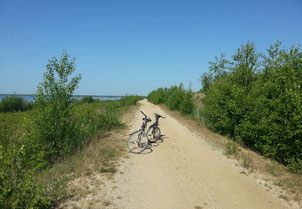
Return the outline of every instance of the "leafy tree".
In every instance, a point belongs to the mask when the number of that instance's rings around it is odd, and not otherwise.
[[[207,92],[209,90],[210,86],[213,82],[213,78],[211,74],[209,73],[203,73],[200,78],[201,83],[202,87],[201,91],[203,92]]]
[[[61,59],[59,61],[57,58],[53,57],[46,66],[47,70],[44,74],[44,81],[39,84],[37,92],[34,98],[37,106],[36,110],[32,115],[29,120],[28,128],[29,136],[32,140],[36,141],[37,147],[40,151],[35,150],[31,153],[37,153],[48,162],[52,162],[73,150],[78,145],[78,140],[75,139],[76,135],[76,130],[74,129],[75,123],[72,117],[72,111],[75,101],[72,96],[81,78],[81,75],[77,75],[70,79],[70,77],[75,70],[75,65],[74,63],[75,59],[71,59],[64,49]]]
[[[228,72],[230,68],[231,63],[230,61],[226,59],[226,55],[223,52],[220,56],[220,57],[215,56],[214,61],[210,61],[209,64],[209,71],[208,73],[204,73],[202,74],[200,79],[202,86],[202,91],[205,92],[208,90],[211,84],[219,79],[224,78],[226,77]]]
[[[233,60],[232,67],[231,66],[232,75],[231,79],[236,85],[244,87],[247,90],[251,88],[250,84],[252,84],[255,79],[255,75],[256,71],[260,65],[259,60],[260,55],[256,52],[255,44],[250,42],[248,42],[244,45],[242,44],[240,48],[238,48],[237,52],[232,56]]]

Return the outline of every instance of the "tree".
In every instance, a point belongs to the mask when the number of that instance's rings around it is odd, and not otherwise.
[[[231,64],[233,65],[231,69],[232,73],[232,79],[235,84],[243,87],[247,89],[249,89],[251,84],[255,81],[255,74],[260,64],[258,60],[259,60],[260,55],[256,52],[255,44],[250,42],[245,43],[247,44],[242,45],[232,57],[234,62]]]
[[[44,74],[44,78],[43,82],[39,84],[37,92],[34,98],[37,106],[35,113],[30,117],[33,126],[31,129],[31,138],[35,139],[38,144],[42,147],[44,152],[43,156],[45,156],[48,162],[53,162],[57,159],[70,151],[77,146],[77,140],[75,140],[75,132],[74,127],[75,123],[72,117],[72,108],[76,100],[72,96],[81,78],[81,75],[77,75],[72,78],[69,78],[75,70],[75,59],[71,59],[64,49],[61,59],[57,61],[57,58],[53,57],[46,66],[47,70]]]

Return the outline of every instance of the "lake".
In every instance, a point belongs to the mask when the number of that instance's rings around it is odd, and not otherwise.
[[[102,101],[113,100],[117,100],[121,99],[121,96],[92,96],[93,99],[98,99]],[[25,100],[34,102],[33,95],[15,95],[19,97],[20,97]],[[0,95],[0,101],[4,98],[8,96],[13,96],[13,94],[7,94],[5,95]],[[77,95],[73,97],[76,98],[79,100],[83,97],[87,95]]]

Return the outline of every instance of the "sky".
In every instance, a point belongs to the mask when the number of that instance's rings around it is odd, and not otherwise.
[[[74,94],[87,95],[128,95],[132,94],[145,95],[160,87],[169,87],[182,82],[186,88],[191,87],[193,91],[198,91],[201,87],[199,79],[201,74],[208,71],[209,62],[224,52],[230,58],[240,46],[248,41],[254,42],[258,52],[263,52],[278,40],[287,48],[293,45],[297,46],[302,43],[302,0],[253,0],[249,1],[235,0],[138,0],[100,0],[96,1],[86,0],[79,1],[75,0],[0,0],[0,93],[7,93],[30,94],[36,92],[38,84],[43,81],[43,74],[46,70],[46,65],[52,57],[60,58],[63,50],[67,50],[68,55],[76,58],[76,67],[75,74],[81,74],[82,78]]]

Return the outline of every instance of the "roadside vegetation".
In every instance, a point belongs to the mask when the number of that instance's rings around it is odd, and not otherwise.
[[[248,42],[240,47],[232,57],[232,60],[227,60],[223,55],[210,64],[210,72],[202,75],[203,90],[206,95],[203,101],[204,106],[203,110],[205,122],[210,129],[227,136],[236,141],[239,142],[265,156],[276,160],[288,166],[292,172],[302,173],[302,60],[302,54],[299,47],[292,47],[289,49],[281,48],[281,43],[278,42],[267,50],[267,54],[258,54],[253,43]]]
[[[11,96],[8,96],[4,98],[0,101],[0,112],[13,112],[26,111],[32,109],[34,105],[33,102],[30,102],[23,99],[22,98],[15,95]]]
[[[178,110],[182,113],[188,115],[192,114],[194,106],[193,101],[193,93],[190,89],[186,89],[184,88],[182,83],[177,86],[176,85],[172,86],[169,88],[157,88],[159,89],[153,91],[148,95],[147,99],[151,102],[155,104],[159,104],[163,103],[166,104],[169,109],[174,110]]]
[[[57,164],[61,164],[74,156],[90,144],[100,136],[104,136],[108,131],[124,127],[120,117],[127,106],[135,104],[142,97],[136,96],[128,96],[116,101],[95,101],[88,98],[78,103],[72,96],[79,83],[81,75],[73,75],[75,68],[74,59],[70,59],[69,55],[64,51],[60,60],[52,58],[47,65],[47,70],[44,74],[44,80],[39,85],[34,98],[35,102],[33,108],[23,109],[19,107],[24,101],[14,97],[4,99],[1,103],[1,108],[5,106],[5,112],[10,111],[15,113],[0,113],[0,208],[50,208],[56,204],[63,196],[59,191],[63,190],[61,181],[52,179],[46,183],[38,180],[46,173],[50,173]],[[7,107],[17,107],[19,108],[6,108]],[[101,158],[106,161],[107,157]],[[16,112],[26,110],[26,112]]]

